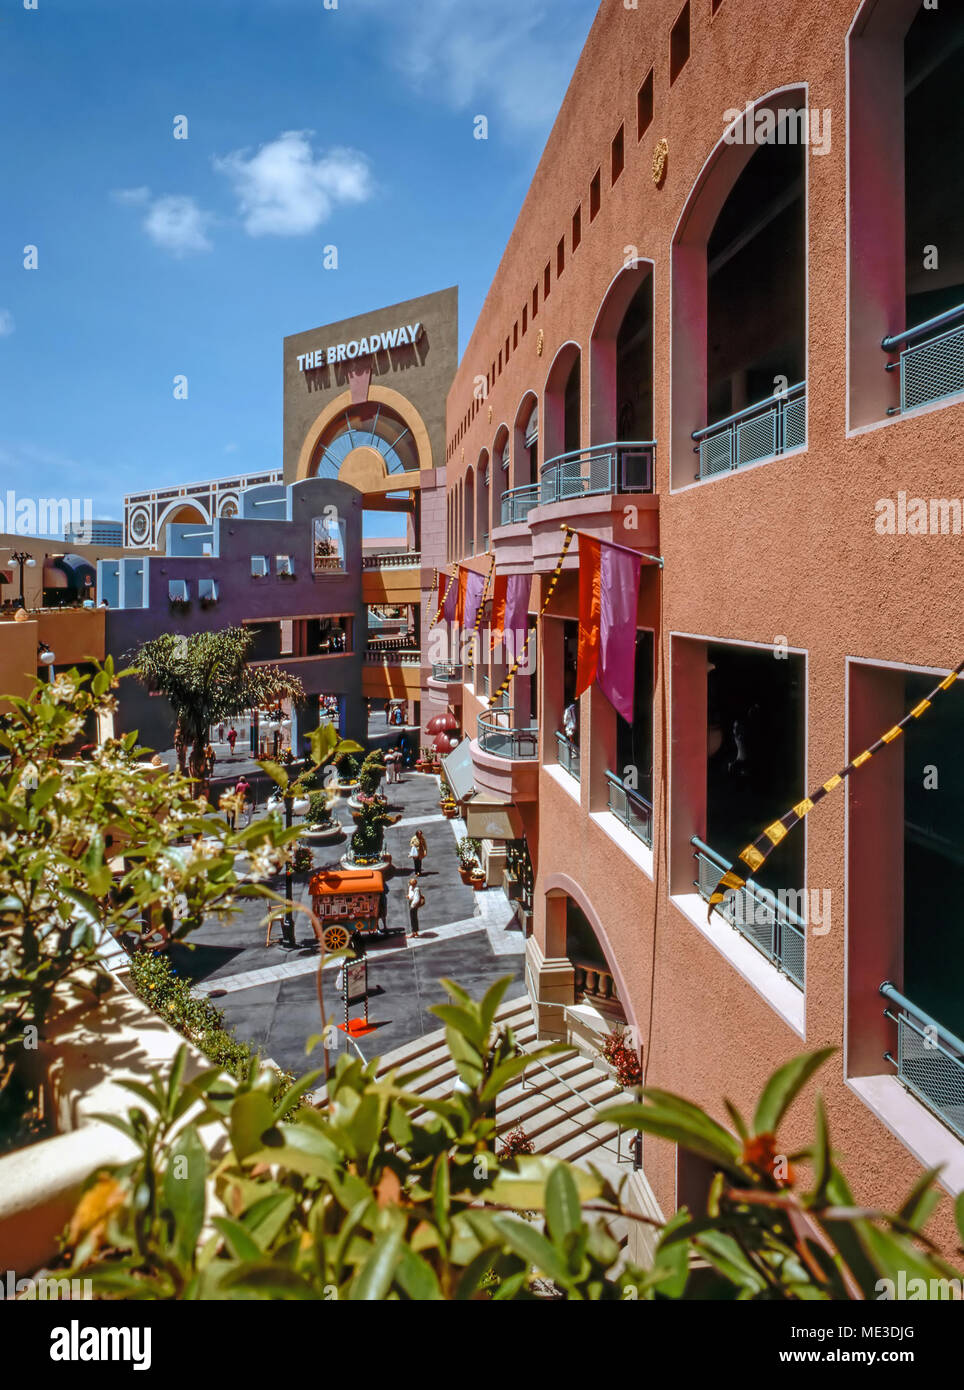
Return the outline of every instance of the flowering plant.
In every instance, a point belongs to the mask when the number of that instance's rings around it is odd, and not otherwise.
[[[620,1086],[626,1088],[638,1085],[641,1080],[641,1068],[637,1052],[627,1045],[624,1033],[618,1030],[610,1033],[604,1042],[601,1050],[604,1058],[613,1069]]]

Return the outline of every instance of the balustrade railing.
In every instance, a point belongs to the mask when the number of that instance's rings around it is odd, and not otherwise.
[[[886,364],[886,371],[900,371],[900,405],[889,409],[888,414],[896,414],[964,392],[964,304],[947,311],[901,333],[883,338],[882,347],[888,354],[900,350],[898,361]]]
[[[704,479],[782,454],[806,444],[806,382],[800,382],[783,391],[692,433],[699,459],[698,479]]]

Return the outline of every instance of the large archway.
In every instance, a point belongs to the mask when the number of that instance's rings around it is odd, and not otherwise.
[[[581,351],[577,343],[569,341],[560,348],[548,372],[544,392],[543,429],[544,441],[542,455],[544,463],[562,454],[578,451],[581,446]]]
[[[591,445],[625,441],[651,441],[653,436],[653,383],[654,361],[653,310],[653,262],[638,260],[619,273],[611,285],[600,307],[590,341],[590,387],[589,432]]]

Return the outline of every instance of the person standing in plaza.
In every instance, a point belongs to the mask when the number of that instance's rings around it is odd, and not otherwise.
[[[237,737],[237,733],[233,725],[229,729],[227,739],[232,757],[234,753]]]
[[[238,780],[235,789],[235,794],[238,799],[239,810],[242,815],[245,811],[250,791],[250,785],[243,775]]]
[[[421,876],[423,861],[427,853],[427,843],[421,830],[417,830],[410,839],[410,856],[413,862],[414,873],[416,877]]]
[[[419,910],[425,903],[425,898],[421,891],[417,878],[414,874],[409,881],[407,896],[409,912],[410,934],[414,937],[419,937],[419,919],[418,914]]]

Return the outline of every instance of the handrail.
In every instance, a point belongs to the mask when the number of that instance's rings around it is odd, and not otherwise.
[[[788,401],[806,390],[806,380],[774,394],[750,406],[745,407],[738,411],[703,428],[692,432],[691,438],[698,441],[730,425],[768,408]]]
[[[964,1060],[964,1041],[958,1038],[897,990],[891,982],[886,981],[879,986],[879,993],[885,998],[894,1003],[927,1029],[932,1030],[947,1047],[961,1054]]]
[[[584,1107],[588,1106],[592,1111],[598,1115],[598,1108],[572,1087],[564,1078],[560,1076],[541,1058],[532,1055],[526,1047],[517,1042],[516,1046],[520,1052],[545,1070],[552,1077],[554,1081],[566,1090]],[[621,1160],[621,1137],[624,1128],[620,1123],[617,1127],[617,1160]],[[550,1099],[549,1104],[561,1110],[567,1117],[571,1119],[571,1112],[566,1112],[557,1099]],[[589,1125],[583,1132],[593,1133],[593,1126]],[[526,1086],[525,1071],[522,1075],[522,1086]],[[600,1146],[605,1148],[606,1140],[600,1139]]]
[[[602,453],[616,449],[630,449],[653,448],[657,447],[657,440],[623,440],[589,445],[585,447],[567,451],[552,457],[543,464],[540,470],[540,475],[557,464],[573,460],[579,457],[597,452]]]
[[[933,317],[899,334],[890,335],[883,338],[881,342],[882,349],[887,352],[895,351],[900,344],[910,342],[948,324],[964,318],[964,305],[959,305]]]
[[[745,890],[758,899],[773,911],[782,914],[783,919],[803,932],[806,932],[806,923],[794,910],[784,903],[770,890],[748,877],[745,881]],[[698,837],[693,835],[689,841],[701,854],[724,872],[731,870],[733,865]]]

